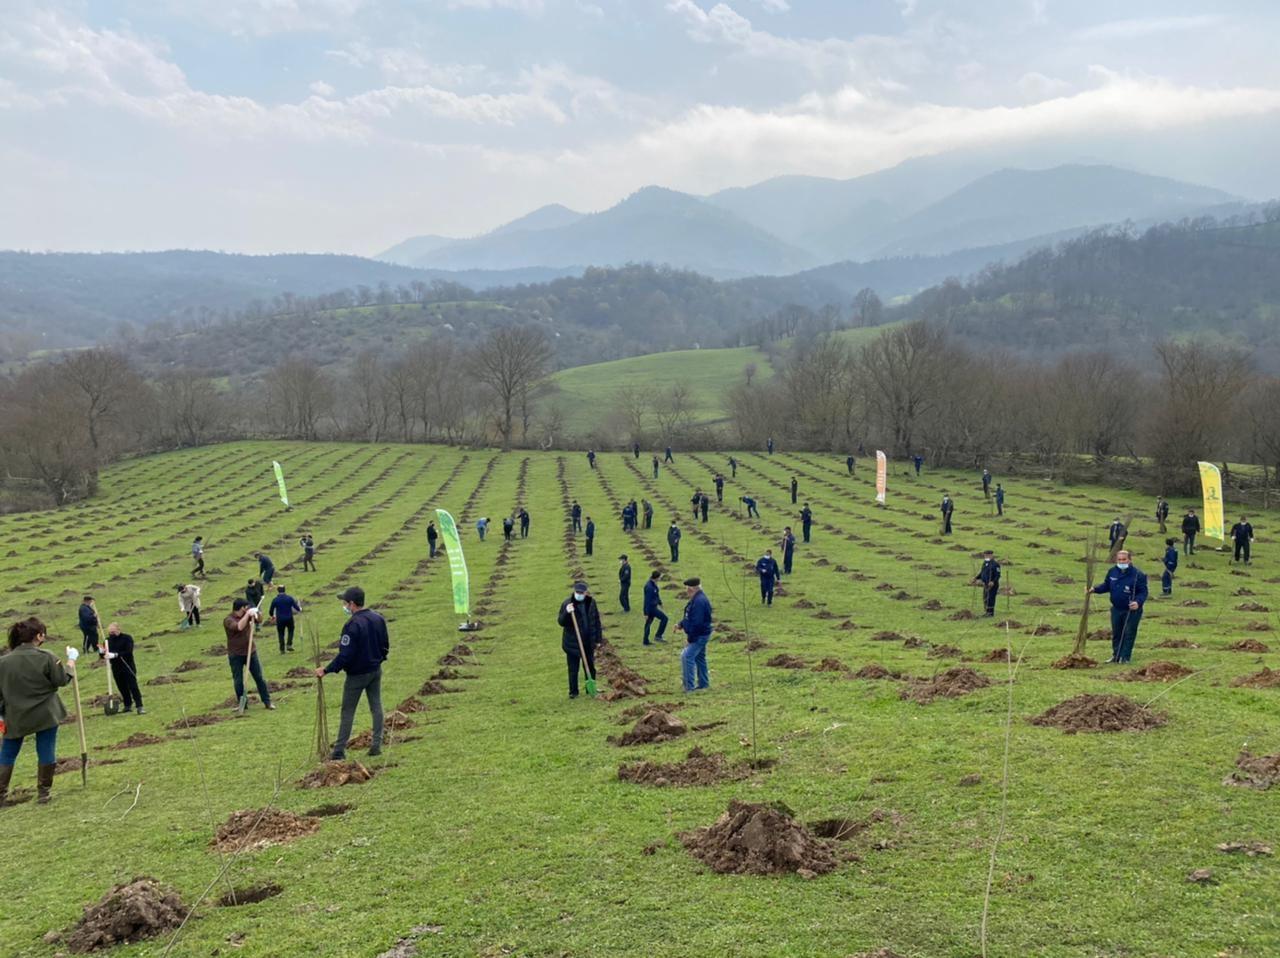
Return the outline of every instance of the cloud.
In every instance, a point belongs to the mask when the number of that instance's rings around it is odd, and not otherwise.
[[[787,12],[791,9],[788,0],[755,0],[766,12],[775,13]]]
[[[311,93],[321,97],[331,97],[336,92],[334,87],[330,84],[321,80],[317,80],[309,83],[309,89]]]
[[[545,0],[446,0],[446,6],[451,9],[468,8],[482,10],[495,10],[506,9],[533,15],[542,14],[545,10]]]
[[[337,29],[346,24],[368,5],[368,0],[185,0],[173,6],[176,13],[226,33],[236,36],[262,37],[280,33],[299,32],[325,32]]]
[[[1219,15],[1196,15],[1194,16],[1139,18],[1114,20],[1076,31],[1073,36],[1077,41],[1092,42],[1127,40],[1174,32],[1205,30],[1221,26],[1225,19]]]
[[[1071,86],[1067,81],[1034,71],[1030,71],[1022,75],[1015,83],[1015,87],[1028,100],[1037,101],[1065,93]]]

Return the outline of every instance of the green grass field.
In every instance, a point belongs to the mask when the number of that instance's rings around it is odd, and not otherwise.
[[[660,385],[684,382],[691,388],[694,423],[709,423],[723,419],[726,414],[724,403],[728,389],[744,380],[744,366],[754,362],[758,382],[772,377],[774,370],[762,351],[756,347],[679,350],[565,369],[554,375],[551,381],[559,388],[550,401],[565,412],[565,427],[571,435],[585,435],[598,426],[602,415],[612,410],[618,387]]]
[[[1133,665],[1171,660],[1195,671],[1179,684],[1119,683],[1117,666],[1066,672],[1048,667],[1070,649],[1083,600],[1083,537],[1132,512],[1137,563],[1152,572],[1160,549],[1145,496],[1006,477],[1006,517],[990,516],[974,475],[892,469],[887,508],[874,507],[870,474],[823,455],[747,455],[706,526],[687,521],[689,495],[725,458],[680,453],[655,482],[628,455],[602,454],[594,474],[582,456],[398,446],[245,443],[138,459],[107,471],[97,500],[55,513],[0,517],[0,603],[6,620],[35,612],[58,634],[52,648],[79,643],[74,613],[84,591],[137,638],[141,677],[178,676],[174,684],[144,685],[148,715],[106,716],[84,705],[92,760],[85,789],[74,770],[56,778],[53,805],[20,804],[0,810],[6,853],[0,955],[53,956],[61,947],[42,938],[77,921],[83,906],[134,875],[156,876],[197,908],[180,935],[115,949],[117,956],[375,956],[414,935],[421,956],[848,956],[885,948],[908,958],[975,957],[992,848],[1000,827],[1008,723],[1007,811],[989,904],[988,955],[1063,958],[1186,956],[1268,957],[1280,953],[1280,867],[1274,857],[1225,855],[1216,844],[1280,839],[1277,793],[1224,785],[1243,746],[1258,754],[1280,753],[1276,689],[1233,687],[1280,656],[1227,650],[1247,637],[1275,646],[1279,575],[1272,516],[1259,516],[1256,561],[1244,570],[1208,549],[1184,564],[1173,601],[1151,601]],[[458,641],[445,560],[427,560],[424,527],[437,506],[459,517],[482,631],[462,637],[473,649],[452,694],[428,695],[361,785],[302,791],[295,782],[314,766],[315,680],[285,677],[304,657],[278,655],[272,634],[261,645],[267,678],[289,684],[276,695],[277,708],[174,734],[182,715],[229,714],[230,684],[219,621],[267,548],[326,646],[339,635],[339,588],[359,583],[390,622],[393,650],[383,681],[387,709],[414,694]],[[817,879],[717,875],[687,854],[677,835],[715,821],[732,799],[785,802],[803,822],[840,817],[874,824],[841,847],[850,860]],[[580,565],[600,598],[606,634],[624,664],[647,678],[651,702],[674,702],[693,732],[668,744],[611,746],[635,701],[567,700],[556,610]],[[640,583],[667,558],[663,530],[677,511],[685,530],[681,559],[663,584],[667,612],[679,616],[675,580],[700,573],[717,612],[709,694],[680,697],[677,634],[667,646],[641,647]],[[333,802],[352,806],[293,843],[223,857],[208,847],[215,828],[236,810],[274,806],[299,813]],[[1120,693],[1168,715],[1167,725],[1147,732],[1067,735],[1026,719],[1080,692]],[[746,760],[754,747],[777,764],[741,780],[694,788],[645,787],[617,780],[622,761],[680,759],[693,747]],[[793,474],[815,513],[814,536],[768,610],[744,569],[795,515],[784,487]],[[899,697],[907,683],[813,669],[825,657],[856,670],[869,663],[925,679],[962,662],[992,680],[992,686],[922,706]],[[173,584],[188,579],[188,542],[199,532],[209,541],[204,627],[180,632]],[[999,599],[1000,621],[956,619],[976,608],[975,553],[998,549],[1012,594]],[[471,523],[482,514],[497,519],[519,502],[532,512],[531,538],[503,546],[500,531],[477,543]],[[600,525],[594,557],[565,532],[567,499],[577,498]],[[655,529],[624,536],[615,507],[630,496],[655,502]],[[273,881],[283,893],[254,905],[216,907],[226,889]],[[636,568],[630,615],[618,611],[615,556],[626,550]],[[939,537],[935,505],[944,487],[958,500],[954,536]],[[319,571],[303,575],[295,546],[300,529],[315,533]],[[286,515],[275,499],[270,459],[284,463],[295,508]],[[1007,642],[1026,656],[1011,686],[1007,665],[980,661]],[[762,521],[748,521],[730,504],[746,490],[759,499]],[[18,759],[14,787],[35,785],[32,743]],[[84,697],[105,692],[105,671],[84,668]],[[125,751],[110,748],[138,731],[163,741]],[[336,728],[340,680],[327,679],[330,726]],[[63,726],[58,751],[76,755],[75,725]],[[807,669],[767,667],[780,652],[803,659]],[[1212,868],[1213,884],[1188,883],[1195,868]],[[1192,647],[1155,649],[1165,640],[1190,640]],[[743,636],[768,643],[749,654]]]

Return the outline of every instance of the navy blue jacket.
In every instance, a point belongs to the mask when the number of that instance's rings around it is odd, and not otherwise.
[[[948,499],[941,500],[940,509],[942,515],[949,515],[953,513],[954,509],[954,500]]]
[[[643,610],[644,614],[649,615],[661,608],[662,604],[660,596],[660,588],[656,580],[650,579],[645,583],[644,590],[644,603]]]
[[[1126,537],[1126,532],[1124,524],[1120,522],[1113,522],[1109,528],[1109,538],[1112,545],[1119,540]]]
[[[82,602],[78,610],[78,621],[80,630],[86,634],[96,634],[99,625],[99,621],[96,613],[92,607]]]
[[[1001,576],[1001,567],[998,561],[993,560],[984,560],[981,568],[977,577],[977,580],[990,587],[999,583]]]
[[[807,506],[801,511],[800,516],[803,526],[807,528],[812,524],[812,512]]]
[[[631,564],[627,563],[621,565],[619,569],[619,579],[621,590],[627,590],[631,587],[632,569]]]
[[[1167,571],[1172,572],[1177,570],[1179,558],[1179,553],[1176,547],[1170,545],[1166,550],[1163,562]]]
[[[286,593],[277,593],[269,607],[269,615],[274,617],[280,622],[292,622],[295,612],[302,612],[297,600]]]
[[[344,625],[337,655],[325,668],[326,673],[345,671],[349,675],[361,675],[376,671],[389,656],[389,639],[385,618],[369,609],[360,609],[351,616]]]
[[[1093,592],[1099,594],[1110,593],[1112,608],[1128,610],[1130,601],[1136,601],[1141,610],[1148,596],[1148,588],[1147,575],[1132,565],[1129,569],[1121,571],[1116,565],[1111,568],[1103,582],[1094,587]]]
[[[269,579],[274,575],[275,569],[274,565],[270,557],[264,554],[259,557],[259,563],[260,575],[264,580]]]
[[[1003,504],[1005,496],[1005,492],[1001,486],[998,486],[995,493],[995,498],[998,504]]]
[[[764,582],[769,582],[781,575],[777,561],[771,557],[763,556],[756,562],[756,571],[760,578]]]
[[[595,535],[595,522],[590,520],[586,523],[585,530],[585,538],[592,539]]]
[[[781,541],[785,556],[793,554],[796,542],[796,537],[792,534],[786,534]]]
[[[680,624],[690,643],[705,638],[709,638],[712,632],[712,606],[705,593],[699,590],[685,606],[683,617]]]
[[[1253,540],[1253,527],[1249,522],[1235,524],[1230,531],[1230,535],[1233,541],[1243,541],[1247,542]]]
[[[673,545],[679,542],[682,534],[680,528],[673,526],[669,528],[667,535],[667,540],[669,545]]]
[[[574,504],[571,509],[571,517],[576,519],[581,517],[582,511],[580,505]]]

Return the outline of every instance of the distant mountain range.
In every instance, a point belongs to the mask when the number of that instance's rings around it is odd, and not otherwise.
[[[544,207],[479,237],[451,240],[432,235],[408,239],[376,257],[399,265],[447,270],[603,266],[648,262],[695,270],[717,278],[788,274],[836,262],[953,254],[958,251],[1014,244],[1043,244],[1099,225],[1129,221],[1146,224],[1191,216],[1229,213],[1243,201],[1217,189],[1105,166],[1069,165],[1038,170],[985,168],[974,158],[937,157],[910,161],[892,169],[849,180],[792,176],[701,197],[649,186],[603,212],[582,214],[558,205]]]

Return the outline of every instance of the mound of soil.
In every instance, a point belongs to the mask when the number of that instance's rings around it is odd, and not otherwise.
[[[813,603],[805,599],[799,599],[794,603],[794,607],[798,609],[811,609],[815,607]]]
[[[836,627],[842,631],[851,631],[857,629],[857,625],[851,620],[844,620]]]
[[[1051,605],[1049,601],[1043,598],[1037,596],[1033,596],[1024,600],[1025,605],[1033,607],[1045,607]]]
[[[1074,581],[1072,578],[1064,576],[1058,576],[1052,580],[1054,584],[1065,585],[1071,585]]]
[[[769,647],[769,644],[763,640],[759,639],[753,639],[744,646],[745,651],[752,652],[760,650]]]
[[[1258,672],[1232,680],[1231,685],[1235,687],[1242,687],[1262,689],[1280,688],[1280,671],[1275,671],[1265,667]]]
[[[416,723],[401,711],[397,710],[385,713],[384,720],[384,728],[392,730],[402,730],[414,727]]]
[[[635,705],[623,710],[619,715],[619,724],[626,724],[640,718],[648,712],[655,710],[660,710],[671,713],[683,707],[683,702],[662,702],[660,703],[643,703]]]
[[[143,732],[135,732],[125,740],[109,747],[113,750],[120,750],[162,743],[165,739]]]
[[[127,943],[139,942],[176,929],[182,922],[187,909],[176,892],[148,877],[136,877],[129,882],[116,886],[95,905],[87,906],[81,919],[65,933],[64,946],[72,953],[83,954]]]
[[[877,663],[868,663],[852,674],[854,678],[873,680],[896,679],[901,678],[901,673],[888,670],[883,666]]]
[[[154,677],[146,682],[145,684],[149,686],[161,686],[173,684],[178,684],[186,681],[173,675],[162,674]]]
[[[1272,626],[1266,621],[1259,620],[1257,621],[1250,621],[1243,626],[1243,630],[1253,632],[1267,632],[1272,631]]]
[[[950,621],[966,621],[975,619],[977,617],[971,610],[963,609],[953,613],[946,618]]]
[[[654,763],[646,761],[620,765],[618,771],[618,780],[656,787],[674,786],[678,787],[711,785],[720,782],[745,778],[750,774],[751,768],[747,763],[730,764],[723,753],[707,754],[695,747],[688,754],[686,759],[677,763]]]
[[[428,706],[418,698],[414,696],[410,696],[396,706],[396,711],[404,714],[419,713],[427,710]]]
[[[946,658],[950,657],[959,658],[962,656],[962,650],[953,646],[943,644],[931,647],[927,654],[928,658]]]
[[[771,667],[793,669],[803,669],[808,667],[806,662],[798,657],[787,654],[778,654],[768,660],[765,664]]]
[[[218,827],[209,847],[221,853],[235,853],[243,851],[255,851],[269,846],[285,844],[314,833],[320,828],[320,821],[275,808],[262,809],[246,809],[233,812],[223,824]]]
[[[295,666],[285,673],[285,678],[303,678],[314,677],[314,668],[307,666]]]
[[[872,641],[902,641],[904,637],[899,633],[891,631],[881,631],[875,633],[870,637]]]
[[[939,611],[944,607],[941,601],[935,598],[928,600],[919,607],[923,610],[930,611]]]
[[[1243,854],[1248,857],[1271,856],[1273,852],[1272,846],[1256,841],[1250,842],[1230,842],[1218,844],[1215,848],[1221,852],[1229,854]]]
[[[1062,634],[1064,630],[1059,627],[1046,623],[1042,623],[1030,630],[1028,634],[1038,637]]]
[[[452,693],[462,691],[449,688],[439,681],[432,679],[424,683],[419,689],[417,694],[423,696]]]
[[[1086,669],[1095,668],[1098,664],[1096,660],[1084,655],[1070,654],[1062,658],[1051,663],[1051,668],[1063,670],[1078,669]]]
[[[679,836],[690,854],[718,873],[767,875],[772,874],[795,873],[808,877],[828,873],[837,867],[838,861],[830,843],[813,835],[806,827],[797,821],[785,806],[741,802],[733,799],[726,812],[711,826],[697,829]]]
[[[453,668],[442,668],[437,670],[430,678],[437,681],[452,680],[469,680],[477,678],[477,676],[464,674]],[[419,693],[423,695],[428,693]]]
[[[1269,607],[1256,602],[1246,602],[1240,604],[1236,607],[1237,611],[1254,612],[1259,612],[1264,613],[1270,611]]]
[[[1167,639],[1154,645],[1153,648],[1168,649],[1196,649],[1200,647],[1197,644],[1188,640],[1180,639]]]
[[[1101,695],[1084,693],[1065,701],[1030,719],[1031,724],[1061,728],[1065,733],[1094,732],[1144,731],[1164,725],[1168,719],[1164,714],[1155,712],[1124,696],[1109,694]]]
[[[273,882],[261,885],[253,886],[233,890],[223,894],[218,901],[218,907],[236,907],[260,902],[276,896],[283,892],[283,887]]]
[[[66,756],[55,761],[54,774],[58,775],[70,772],[78,772],[81,767],[81,759],[76,756]],[[124,759],[88,759],[88,765],[93,767],[118,764],[122,763]]]
[[[1208,603],[1204,600],[1192,599],[1188,599],[1178,603],[1180,607],[1197,608],[1207,607]]]
[[[1018,629],[1025,628],[1025,624],[1013,619],[1007,619],[994,623],[995,627],[999,628]]]
[[[1212,586],[1209,582],[1201,580],[1194,580],[1192,581],[1184,581],[1180,584],[1183,588],[1196,589],[1207,589]]]
[[[216,645],[208,648],[203,652],[206,656],[215,657],[225,657],[227,654],[227,650],[225,645]]]
[[[369,781],[374,773],[359,762],[348,760],[325,762],[318,768],[306,774],[298,783],[299,788],[315,788],[341,786],[348,784],[359,784]]]
[[[962,666],[951,668],[928,679],[915,680],[900,691],[900,699],[914,701],[922,705],[927,704],[938,698],[955,698],[992,685],[991,680],[985,675],[967,667]]]
[[[1269,652],[1269,647],[1260,641],[1253,639],[1246,639],[1231,644],[1226,647],[1227,651],[1232,651],[1263,654]]]
[[[1144,667],[1130,671],[1119,676],[1119,681],[1136,682],[1172,682],[1193,674],[1193,670],[1176,663],[1165,661],[1155,661]]]
[[[636,723],[631,730],[618,737],[612,737],[608,740],[614,745],[625,746],[665,742],[686,734],[688,726],[680,719],[663,710],[653,709],[646,712]]]
[[[927,643],[918,637],[913,636],[904,639],[902,644],[904,648],[913,649],[925,647]]]
[[[1261,756],[1254,756],[1246,749],[1241,752],[1236,761],[1236,769],[1224,780],[1224,784],[1255,788],[1261,790],[1266,790],[1280,783],[1280,754]]]
[[[1199,619],[1192,617],[1180,617],[1169,620],[1169,625],[1178,626],[1197,626],[1201,624]]]
[[[1009,663],[1012,659],[1008,648],[995,648],[983,656],[978,661],[986,663]]]
[[[845,672],[847,670],[843,663],[836,658],[828,657],[822,659],[818,664],[813,667],[813,671],[824,672]]]
[[[208,667],[207,665],[196,660],[185,660],[173,669],[174,673],[183,673]]]

